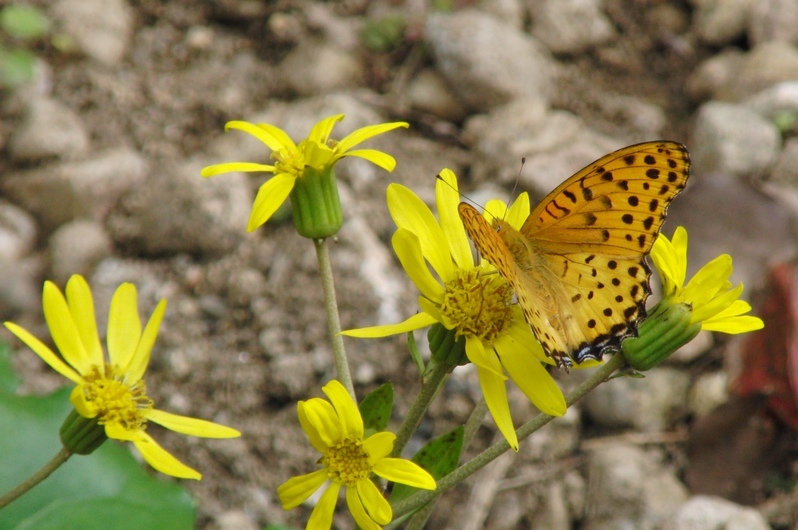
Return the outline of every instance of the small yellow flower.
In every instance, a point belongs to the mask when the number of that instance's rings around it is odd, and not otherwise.
[[[73,275],[66,285],[66,298],[52,282],[45,282],[43,293],[43,310],[53,341],[60,352],[60,356],[26,330],[9,321],[4,325],[55,370],[76,384],[69,398],[76,411],[85,418],[96,418],[99,425],[103,425],[107,437],[132,442],[151,466],[162,473],[181,478],[200,479],[201,474],[177,460],[145,432],[147,422],[151,421],[181,434],[211,438],[228,438],[240,436],[240,431],[204,420],[171,414],[154,408],[153,402],[148,396],[143,378],[166,306],[166,300],[160,301],[142,332],[137,306],[136,287],[126,282],[116,290],[110,306],[107,336],[108,358],[105,358],[97,331],[91,290],[82,275]]]
[[[663,302],[667,301],[672,304],[683,303],[687,304],[692,308],[691,323],[701,323],[701,329],[732,334],[742,333],[762,329],[765,323],[759,318],[745,314],[752,310],[750,305],[739,298],[743,290],[743,283],[734,288],[729,280],[733,270],[732,259],[728,254],[723,254],[703,266],[685,286],[687,263],[687,231],[682,227],[677,227],[671,241],[661,233],[653,245],[651,256],[663,283]]]
[[[230,172],[265,172],[275,174],[261,186],[254,203],[247,229],[251,232],[266,222],[282,204],[292,191],[297,180],[305,175],[306,168],[312,168],[315,175],[331,168],[343,157],[352,156],[363,158],[390,172],[395,168],[395,158],[383,152],[371,149],[352,149],[357,145],[368,139],[397,128],[410,126],[405,122],[395,122],[368,126],[358,129],[339,141],[330,140],[330,134],[335,123],[343,119],[344,114],[337,114],[323,119],[313,127],[308,137],[296,145],[284,131],[273,125],[262,123],[257,124],[241,121],[230,121],[225,126],[225,130],[238,129],[254,136],[272,150],[271,158],[276,161],[273,165],[245,162],[232,162],[208,166],[202,169],[201,177],[209,177]]]
[[[418,300],[421,312],[400,323],[346,331],[344,335],[365,338],[374,338],[403,333],[439,323],[466,339],[466,356],[477,368],[481,387],[489,409],[499,429],[513,448],[517,451],[518,443],[510,412],[505,384],[508,374],[538,409],[547,414],[561,417],[567,409],[560,389],[541,363],[550,363],[526,322],[519,306],[512,303],[512,288],[486,260],[475,264],[465,230],[457,210],[459,199],[456,176],[446,168],[441,174],[435,190],[440,223],[418,196],[404,186],[392,183],[388,189],[388,207],[398,228],[392,239],[393,247],[404,269],[421,293]],[[514,227],[519,227],[529,212],[529,198],[523,193],[508,211],[501,201],[492,201],[487,205],[491,212],[506,218]],[[437,277],[430,271],[430,265]]]
[[[379,432],[365,438],[363,421],[356,404],[340,382],[333,380],[322,388],[329,400],[315,398],[299,402],[297,408],[300,423],[310,442],[322,455],[320,463],[325,467],[309,474],[291,478],[277,489],[283,508],[289,510],[299,506],[324,484],[330,483],[312,512],[306,528],[316,530],[330,528],[340,488],[345,488],[348,507],[359,527],[364,530],[378,529],[390,522],[393,516],[391,506],[371,479],[372,473],[389,481],[430,490],[436,489],[435,480],[428,472],[409,460],[388,457],[393,448],[395,434],[388,432]]]

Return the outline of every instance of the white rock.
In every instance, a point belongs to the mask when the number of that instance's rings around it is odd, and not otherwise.
[[[56,100],[42,97],[35,97],[29,101],[22,122],[14,130],[9,140],[8,150],[11,160],[25,162],[36,161],[55,156],[66,157],[74,157],[86,152],[89,146],[89,136],[79,116],[68,107]]]
[[[687,499],[688,495],[685,487],[671,471],[665,468],[656,452],[643,450],[635,445],[625,444],[616,444],[589,451],[588,484],[585,530],[634,529],[641,530],[656,529],[677,508]]]
[[[13,261],[21,259],[29,253],[35,244],[37,236],[37,228],[35,220],[24,210],[6,201],[0,200],[0,260]]]
[[[798,138],[792,137],[785,142],[784,147],[778,157],[771,173],[770,180],[772,182],[783,184],[789,184],[794,187],[798,186]]]
[[[113,248],[111,238],[99,222],[88,220],[75,220],[60,227],[52,234],[49,240],[52,280],[63,283],[73,274],[80,274],[88,277],[97,263],[111,255]]]
[[[38,217],[45,231],[49,231],[62,224],[75,219],[103,219],[114,206],[122,195],[142,182],[148,167],[147,162],[136,152],[128,148],[119,148],[95,154],[92,158],[78,162],[63,162],[31,170],[17,172],[7,175],[0,184],[0,188],[16,202]]]
[[[555,66],[547,50],[538,42],[524,33],[508,26],[488,14],[472,10],[465,10],[451,14],[433,14],[427,20],[425,36],[439,70],[467,104],[474,109],[483,111],[507,102],[517,97],[537,98],[546,103],[552,89],[551,75]]]
[[[798,115],[798,81],[789,81],[775,85],[760,92],[750,97],[743,101],[743,105],[751,108],[758,112],[764,117],[770,120],[777,120],[781,114],[787,114]]]
[[[738,505],[732,502],[718,497],[702,496],[694,496],[673,513],[662,527],[662,530],[705,530],[712,529],[735,530],[768,530],[770,526],[761,514],[755,509]]]
[[[406,96],[411,107],[422,111],[427,112],[451,122],[461,122],[467,115],[467,109],[458,101],[458,97],[452,90],[441,75],[432,69],[426,69],[419,72],[408,84],[406,91]]]
[[[695,174],[717,173],[731,177],[741,177],[755,175],[767,170],[775,161],[781,146],[781,134],[774,125],[749,108],[734,104],[718,102],[708,102],[699,109],[693,131],[693,142],[691,156]]]
[[[52,14],[58,19],[63,31],[73,39],[82,53],[108,66],[114,66],[122,60],[128,48],[133,29],[133,13],[125,0],[61,0],[52,7]]]
[[[542,42],[554,53],[578,53],[594,46],[608,42],[617,36],[613,26],[602,10],[602,0],[536,0],[531,7],[533,22],[531,34]]]
[[[295,92],[302,96],[308,96],[327,93],[346,88],[353,88],[361,85],[364,74],[363,67],[355,55],[331,46],[324,42],[313,39],[304,40],[286,56],[280,65],[281,76]]]
[[[689,399],[689,407],[691,412],[698,417],[703,417],[722,404],[728,401],[728,373],[721,371],[704,374],[698,378],[690,390]]]

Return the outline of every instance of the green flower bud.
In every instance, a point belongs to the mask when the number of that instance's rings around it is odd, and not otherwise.
[[[683,303],[672,304],[668,299],[663,299],[653,310],[650,314],[640,325],[638,331],[638,337],[626,339],[622,344],[622,351],[630,366],[639,371],[646,371],[656,366],[682,346],[692,340],[701,329],[701,322],[691,323],[692,309],[690,305]]]
[[[456,366],[468,363],[468,359],[465,352],[465,337],[457,337],[457,330],[447,330],[441,323],[436,323],[429,328],[428,337],[431,354],[431,358],[423,375],[425,377],[437,366],[444,365],[448,367],[450,373]]]
[[[333,167],[328,167],[320,171],[310,166],[306,166],[301,177],[297,179],[290,195],[295,227],[300,235],[307,238],[318,239],[334,236],[340,229],[343,223],[343,216]]]
[[[87,455],[91,453],[101,446],[107,439],[104,426],[98,424],[98,418],[87,418],[80,415],[77,411],[73,410],[63,423],[60,429],[60,438],[63,445],[70,451],[75,454]]]

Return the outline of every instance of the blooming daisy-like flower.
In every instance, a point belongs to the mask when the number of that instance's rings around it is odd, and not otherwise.
[[[339,141],[330,140],[330,136],[333,126],[344,118],[344,114],[338,114],[323,119],[313,127],[308,137],[297,145],[284,131],[273,125],[263,123],[255,124],[243,121],[230,121],[225,126],[225,130],[238,129],[254,136],[272,150],[271,158],[276,162],[272,165],[247,162],[233,162],[207,166],[201,170],[201,177],[209,177],[228,172],[265,172],[275,174],[261,186],[254,203],[247,229],[253,231],[268,220],[282,204],[296,186],[298,179],[311,180],[317,179],[330,170],[340,158],[351,156],[363,158],[390,172],[395,168],[395,159],[386,153],[372,149],[352,149],[365,140],[397,128],[410,126],[405,122],[395,122],[368,126],[358,129]],[[327,190],[334,195],[333,203],[338,201],[337,191]],[[335,184],[333,178],[331,186]]]
[[[162,473],[181,478],[200,479],[201,474],[182,463],[160,446],[146,431],[147,422],[151,421],[181,434],[211,438],[228,438],[241,436],[237,430],[204,420],[181,416],[155,409],[153,402],[148,396],[143,378],[166,306],[165,299],[159,302],[143,331],[138,313],[136,287],[126,282],[115,291],[110,308],[107,335],[108,358],[104,356],[97,330],[91,290],[82,275],[73,275],[66,285],[66,298],[52,282],[45,282],[43,292],[43,308],[45,318],[60,356],[26,330],[9,321],[4,325],[55,370],[76,384],[70,396],[70,401],[80,416],[96,420],[108,438],[132,442],[151,466]]]
[[[682,227],[677,227],[671,241],[661,233],[655,242],[650,255],[658,271],[663,284],[663,302],[667,301],[672,304],[684,303],[691,307],[691,323],[701,323],[701,329],[732,334],[737,334],[762,329],[765,325],[760,318],[746,314],[751,310],[751,305],[739,298],[743,290],[742,282],[734,288],[729,280],[733,269],[731,256],[724,254],[704,265],[685,286],[687,265],[687,231]]]
[[[391,506],[371,479],[372,473],[389,481],[429,490],[436,489],[435,480],[428,472],[409,460],[389,457],[396,436],[389,432],[379,432],[365,438],[364,423],[357,405],[340,382],[333,380],[322,388],[329,399],[315,398],[299,402],[297,407],[300,424],[314,448],[322,454],[320,462],[324,467],[312,473],[291,478],[277,489],[284,510],[294,509],[326,483],[330,483],[312,512],[306,528],[316,530],[330,528],[340,488],[345,488],[348,507],[359,527],[364,530],[378,529],[392,520]]]
[[[389,210],[398,228],[392,239],[392,245],[404,269],[421,293],[418,300],[421,312],[400,323],[345,331],[344,335],[365,338],[374,338],[403,333],[439,323],[464,338],[466,355],[477,368],[481,387],[488,407],[499,429],[513,448],[517,451],[518,443],[510,412],[505,384],[508,374],[538,409],[547,414],[561,416],[566,412],[566,404],[561,391],[542,363],[551,363],[532,333],[519,306],[512,303],[512,288],[487,261],[475,262],[457,207],[459,202],[456,176],[446,168],[441,173],[436,186],[436,199],[440,222],[418,196],[405,187],[394,183],[389,186],[387,196]],[[529,212],[529,196],[523,193],[508,211],[501,201],[491,201],[486,207],[492,213],[505,219],[515,227],[520,227]]]

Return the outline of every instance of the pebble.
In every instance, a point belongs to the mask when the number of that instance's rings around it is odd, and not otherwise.
[[[583,52],[588,49],[609,42],[618,36],[614,27],[604,13],[602,0],[538,0],[532,12],[533,24],[530,33],[548,47],[550,51],[556,54],[571,54]]]
[[[588,454],[588,482],[586,516],[582,529],[588,530],[632,529],[651,530],[659,528],[660,524],[688,499],[687,489],[673,473],[665,467],[656,451],[646,451],[635,445],[623,443],[618,443],[591,450]]]
[[[81,161],[67,162],[57,162],[40,168],[10,173],[0,183],[0,187],[11,199],[36,216],[45,232],[50,232],[62,224],[75,219],[103,219],[114,206],[123,194],[142,183],[149,166],[144,158],[135,151],[125,147],[94,153],[91,157]]]
[[[785,116],[794,121],[798,115],[798,81],[789,81],[777,84],[758,93],[750,97],[743,101],[744,105],[755,110],[764,117],[775,122],[781,119]]]
[[[688,374],[682,371],[660,366],[653,370],[646,372],[643,379],[624,377],[614,379],[610,382],[597,387],[583,403],[584,411],[595,423],[608,428],[633,427],[642,432],[648,433],[664,431],[686,411],[690,378]]]
[[[112,254],[113,246],[110,238],[101,223],[91,220],[75,220],[61,226],[50,236],[49,244],[51,267],[51,279],[62,284],[73,274],[80,274],[86,277],[90,276],[96,264]]]
[[[769,530],[770,526],[761,514],[753,508],[742,506],[722,498],[698,495],[691,498],[679,508],[674,511],[662,527],[662,530],[700,530],[713,529],[736,530]]]
[[[116,66],[121,62],[130,44],[134,23],[132,10],[125,0],[60,0],[52,7],[52,13],[58,21],[63,31],[73,39],[79,51],[85,55],[107,66]]]
[[[755,0],[752,6],[748,35],[749,41],[754,44],[771,41],[783,41],[798,45],[798,4],[793,0]]]
[[[724,371],[718,371],[701,375],[694,383],[689,394],[689,410],[697,417],[703,417],[719,406],[727,401],[729,396],[728,387],[728,374]]]
[[[794,189],[798,189],[798,137],[793,137],[787,139],[782,150],[777,159],[770,174],[769,182],[773,183],[791,185]]]
[[[695,0],[696,8],[694,14],[693,23],[694,31],[703,42],[715,46],[721,46],[731,43],[744,35],[747,30],[752,11],[758,0]]]
[[[125,198],[123,207],[113,212],[108,219],[109,230],[115,242],[133,245],[146,255],[183,252],[220,255],[230,251],[245,237],[247,224],[253,200],[253,195],[246,175],[242,173],[230,173],[206,179],[200,178],[200,171],[203,166],[219,162],[219,160],[208,161],[191,160],[170,166],[166,164],[156,173],[149,174],[142,186],[138,186]]]
[[[540,43],[523,32],[510,27],[488,14],[473,10],[464,10],[452,14],[434,13],[427,18],[425,37],[438,69],[470,108],[482,112],[518,97],[536,98],[546,103],[552,90],[552,76],[555,66],[547,50]]]
[[[37,260],[32,259],[14,260],[7,260],[0,257],[0,320],[11,318],[19,314],[25,314],[34,315],[41,314],[41,285],[40,281],[41,267]]]
[[[280,65],[281,76],[291,89],[301,96],[308,96],[329,93],[348,88],[354,88],[363,84],[364,74],[364,68],[360,61],[352,54],[315,39],[305,39],[284,58]]]
[[[411,107],[418,110],[429,113],[451,122],[458,123],[467,118],[467,109],[458,100],[458,96],[454,93],[445,80],[437,71],[430,69],[423,69],[408,84],[405,94]]]
[[[695,174],[700,175],[715,173],[732,177],[746,177],[763,173],[774,163],[781,147],[781,135],[775,125],[750,108],[735,104],[711,101],[701,106],[697,113],[692,136],[691,157]]]
[[[0,199],[0,259],[11,262],[22,259],[33,249],[37,238],[37,227],[34,218],[24,210],[9,202]]]
[[[34,162],[53,157],[76,157],[86,152],[89,147],[89,135],[79,116],[67,106],[56,100],[44,97],[34,97],[28,101],[24,116],[9,139],[8,152],[11,159],[16,162]]]

